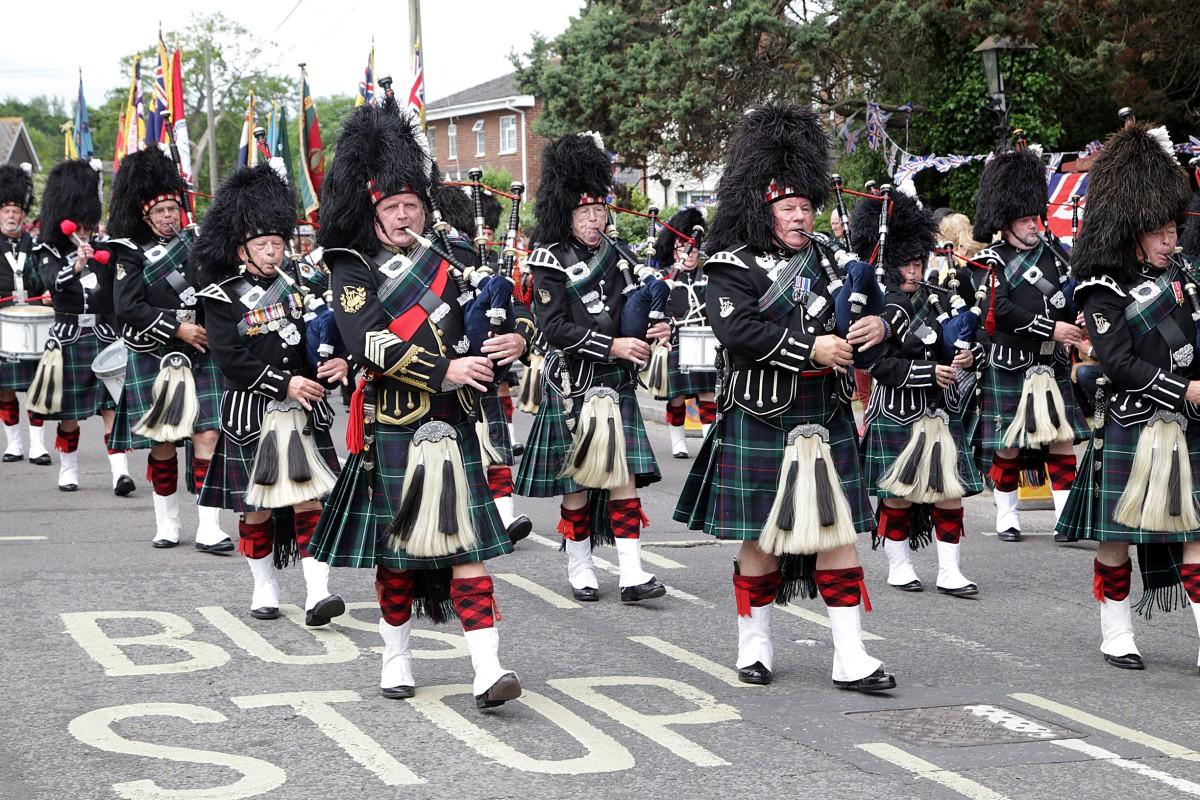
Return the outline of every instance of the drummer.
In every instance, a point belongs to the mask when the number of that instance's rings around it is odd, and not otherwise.
[[[716,416],[715,390],[716,374],[713,363],[698,365],[699,369],[680,369],[679,327],[708,326],[705,304],[707,277],[700,267],[700,244],[692,238],[693,232],[702,233],[705,220],[701,210],[689,208],[677,212],[659,234],[655,243],[655,253],[659,267],[666,271],[671,291],[667,310],[676,334],[668,359],[668,393],[666,414],[674,458],[685,458],[689,456],[685,435],[686,401],[690,398],[697,400],[702,432],[706,436]]]
[[[33,241],[24,224],[34,201],[34,186],[29,172],[30,164],[0,166],[0,248],[8,265],[0,265],[0,309],[23,302],[42,293],[43,289],[32,256]],[[25,453],[20,433],[19,408],[17,393],[27,391],[37,363],[34,359],[0,357],[0,421],[4,426],[6,445],[2,458],[3,463],[23,461]],[[49,465],[52,461],[44,445],[42,420],[29,414],[30,462],[39,465]]]
[[[41,281],[52,290],[55,323],[29,392],[30,406],[41,418],[57,420],[56,448],[60,453],[59,491],[75,492],[80,482],[78,464],[79,422],[97,414],[103,418],[105,445],[109,444],[115,412],[115,402],[91,367],[99,352],[119,338],[113,326],[113,280],[107,252],[97,256],[92,239],[100,219],[99,173],[85,160],[71,160],[60,163],[50,171],[42,199],[39,240],[34,252]],[[126,452],[108,449],[113,492],[124,497],[136,489],[129,475]]]

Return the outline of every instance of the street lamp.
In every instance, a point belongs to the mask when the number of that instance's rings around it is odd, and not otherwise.
[[[1011,51],[1034,50],[1036,46],[1026,41],[1012,37],[990,36],[972,51],[980,55],[989,99],[984,108],[997,114],[998,121],[995,128],[997,136],[997,153],[1007,148],[1009,135],[1008,118],[1008,107],[1005,92],[1001,55],[1003,51]]]

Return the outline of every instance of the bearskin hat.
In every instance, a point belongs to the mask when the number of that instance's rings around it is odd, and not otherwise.
[[[0,165],[0,206],[15,204],[27,213],[31,210],[35,198],[33,182],[29,173],[22,167],[10,164]]]
[[[656,260],[660,269],[668,269],[675,264],[674,249],[678,236],[671,229],[690,236],[694,227],[698,225],[703,227],[706,221],[703,212],[696,208],[692,207],[678,210],[667,222],[670,228],[664,227],[657,236],[654,247]]]
[[[113,238],[127,238],[135,241],[154,238],[144,219],[147,212],[146,204],[155,202],[158,198],[171,198],[182,204],[187,188],[174,163],[169,157],[155,146],[123,157],[114,178],[109,207],[108,235]]]
[[[70,220],[80,228],[96,230],[102,214],[99,192],[99,173],[85,160],[69,160],[57,164],[48,175],[42,198],[39,219],[39,240],[55,248],[61,255],[75,250],[76,246],[69,236],[62,233],[60,226],[63,221]]]
[[[1045,166],[1038,155],[1026,146],[994,156],[985,166],[980,181],[973,230],[974,239],[983,242],[990,242],[996,233],[1013,220],[1032,216],[1041,218],[1046,215],[1048,192]]]
[[[914,259],[924,259],[935,246],[935,227],[931,213],[908,194],[896,190],[890,196],[890,212],[888,222],[888,230],[883,257],[883,266],[887,274],[897,279],[899,266]],[[853,249],[864,259],[870,259],[879,242],[879,225],[882,199],[862,199],[856,203],[850,214]]]
[[[530,240],[544,246],[566,241],[571,234],[571,213],[581,205],[605,202],[612,185],[612,167],[610,158],[596,135],[587,133],[565,135],[553,141],[543,149],[541,177],[535,205],[535,210],[538,222]]]
[[[355,109],[342,128],[332,165],[324,180],[321,191],[319,244],[326,248],[349,248],[370,256],[377,252],[380,245],[375,233],[374,203],[395,194],[414,193],[421,197],[428,214],[430,193],[440,186],[438,171],[418,122],[409,115],[401,113],[392,97],[381,106],[364,105]],[[427,228],[433,220],[427,219]]]
[[[743,244],[759,250],[775,249],[778,245],[774,233],[774,221],[768,205],[772,201],[791,196],[805,197],[816,207],[822,206],[827,198],[830,182],[828,167],[828,139],[815,112],[807,108],[779,103],[773,103],[744,115],[730,144],[725,168],[717,188],[718,203],[706,250],[712,253]]]
[[[201,285],[222,280],[237,274],[242,261],[237,252],[238,246],[258,236],[277,235],[288,241],[292,236],[297,218],[297,204],[293,191],[272,166],[261,164],[253,168],[245,167],[236,170],[225,179],[203,220],[199,235],[189,253],[189,268]]]
[[[495,231],[499,229],[500,219],[502,208],[501,204],[491,192],[486,190],[481,192],[481,204],[485,226]]]
[[[1187,218],[1179,242],[1184,254],[1193,259],[1200,259],[1200,191],[1194,193],[1187,211]]]
[[[1132,280],[1138,263],[1134,248],[1138,235],[1184,219],[1191,195],[1187,174],[1177,160],[1166,127],[1152,129],[1141,122],[1121,129],[1109,137],[1090,171],[1081,229],[1072,251],[1072,264],[1077,277],[1084,279],[1106,274],[1121,282]]]
[[[475,220],[472,200],[460,187],[443,185],[437,190],[436,198],[443,220],[447,222],[457,230],[459,234],[468,239],[473,239],[475,234]]]

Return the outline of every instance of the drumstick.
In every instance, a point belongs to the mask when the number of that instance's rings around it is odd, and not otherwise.
[[[64,235],[70,237],[77,246],[83,246],[86,242],[77,235],[78,227],[74,221],[65,218],[60,224],[60,229]],[[107,265],[111,257],[111,253],[106,250],[96,250],[93,254],[93,260],[102,265]]]

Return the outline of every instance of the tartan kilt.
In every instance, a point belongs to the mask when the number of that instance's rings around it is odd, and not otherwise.
[[[911,439],[912,426],[899,423],[879,412],[868,422],[862,443],[863,477],[869,494],[878,498],[892,498],[897,496],[878,488],[879,483]],[[948,426],[956,447],[959,478],[966,491],[966,497],[981,493],[984,489],[982,476],[975,463],[972,449],[959,419],[951,414]]]
[[[757,540],[770,513],[779,482],[788,432],[799,424],[816,423],[828,428],[834,467],[854,518],[854,529],[861,534],[871,534],[877,526],[860,469],[855,420],[837,396],[840,377],[832,373],[800,380],[796,399],[783,414],[766,420],[735,406],[721,415],[707,437],[685,482],[673,518],[691,528],[726,540]]]
[[[111,445],[114,449],[135,450],[149,449],[155,442],[133,433],[132,428],[151,407],[153,386],[158,373],[161,358],[169,352],[179,351],[174,347],[161,346],[148,354],[129,351],[123,393],[118,405],[111,436]],[[191,361],[199,406],[199,412],[195,432],[219,430],[219,410],[223,381],[215,362],[208,354],[199,353],[189,347],[183,350]]]
[[[514,464],[512,442],[507,422],[507,418],[504,413],[497,390],[493,388],[479,398],[480,408],[482,412],[482,419],[486,422],[489,440],[501,458],[501,463],[510,466]]]
[[[1200,530],[1173,533],[1129,528],[1113,520],[1115,510],[1129,478],[1138,440],[1145,426],[1141,424],[1124,427],[1109,419],[1105,427],[1101,475],[1096,478],[1094,442],[1090,442],[1077,470],[1077,476],[1056,528],[1057,532],[1066,534],[1073,540],[1117,541],[1153,545],[1200,540]],[[1189,425],[1186,435],[1193,478],[1193,501],[1200,504],[1200,432],[1194,423]],[[1098,498],[1093,494],[1098,480],[1100,491]]]
[[[1011,371],[989,365],[984,372],[981,411],[981,456],[985,464],[991,464],[996,449],[1004,449],[1003,441],[1005,433],[1015,417],[1020,400],[1025,378],[1025,369]],[[1090,435],[1090,428],[1075,398],[1069,366],[1055,359],[1053,363],[1055,379],[1064,403],[1064,407],[1074,433],[1074,444],[1085,441]]]
[[[11,360],[4,358],[0,358],[0,391],[8,391],[25,392],[32,382],[38,364],[38,360],[18,359]]]
[[[694,397],[703,392],[710,393],[715,391],[717,373],[713,371],[694,371],[684,372],[679,369],[679,353],[677,347],[673,347],[668,356],[669,399],[680,397]]]
[[[554,497],[585,490],[572,479],[559,477],[573,442],[560,395],[547,390],[533,423],[515,481],[515,493],[529,497]],[[633,385],[624,369],[616,364],[596,364],[592,386],[608,386],[618,391],[628,467],[638,489],[660,481],[661,475],[650,444]],[[582,406],[582,396],[574,398],[571,419],[577,420]]]
[[[92,364],[96,356],[110,343],[99,340],[94,331],[84,329],[75,341],[61,346],[63,357],[63,398],[61,412],[51,415],[34,415],[47,420],[82,420],[98,414],[102,410],[115,410],[116,405],[103,383],[92,370]]]
[[[248,488],[259,441],[257,436],[245,444],[239,444],[224,431],[221,432],[197,501],[198,505],[228,509],[241,513],[260,509],[245,503],[245,495]],[[314,429],[313,435],[319,454],[336,477],[341,468],[329,430]]]
[[[462,413],[452,415],[435,413],[406,426],[375,424],[374,468],[369,475],[362,470],[363,453],[353,454],[345,465],[325,506],[309,548],[316,558],[333,566],[368,568],[382,566],[390,569],[439,570],[458,564],[479,562],[512,552],[512,544],[495,507],[482,466],[479,446],[474,427]],[[470,516],[477,540],[474,549],[440,557],[410,557],[402,550],[393,550],[387,547],[387,530],[399,508],[410,443],[420,423],[439,418],[452,423],[459,436],[469,492]],[[425,502],[422,513],[436,513],[436,503]]]

